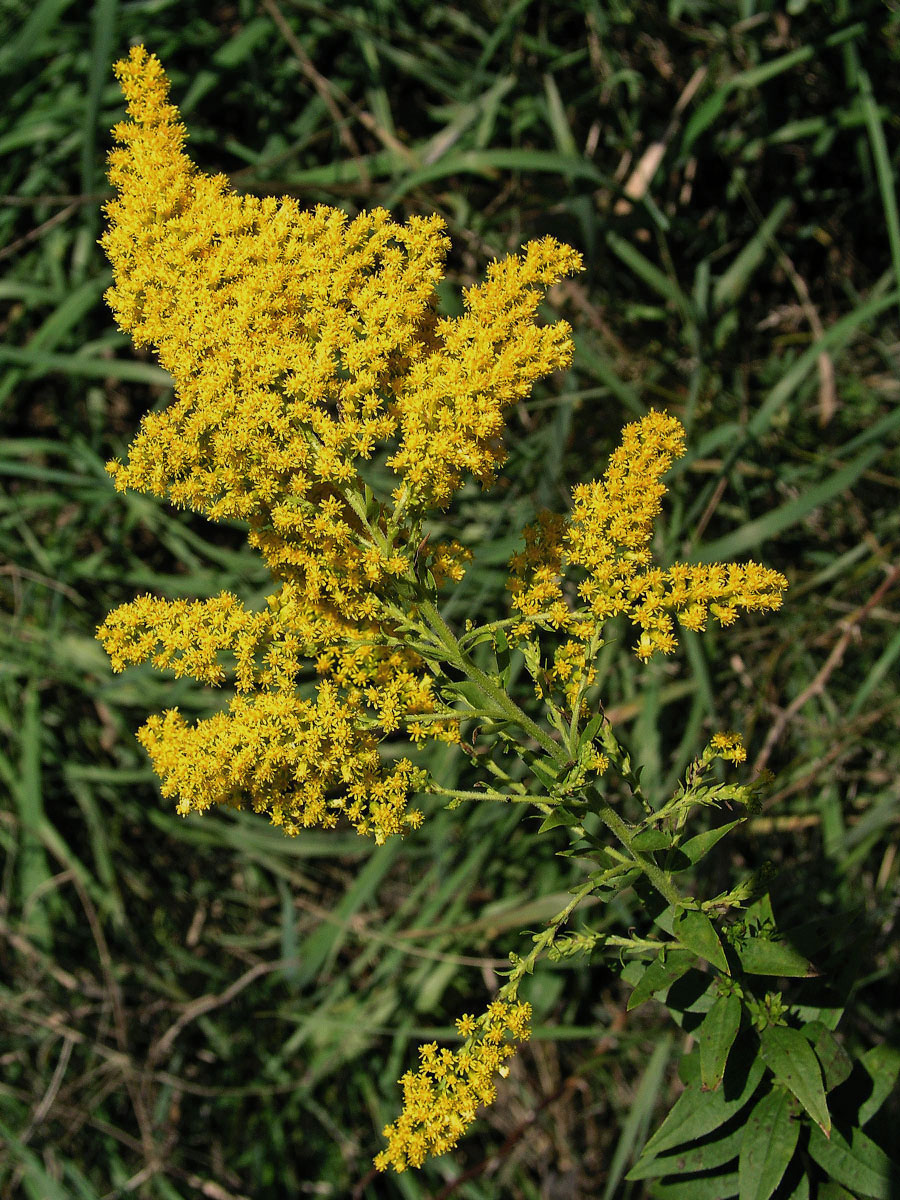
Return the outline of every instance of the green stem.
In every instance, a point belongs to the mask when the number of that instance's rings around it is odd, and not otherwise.
[[[626,952],[630,951],[641,953],[648,951],[658,953],[672,943],[634,937],[626,937],[615,935],[605,935],[605,945],[617,947]]]
[[[421,611],[428,624],[448,652],[448,660],[460,669],[514,722],[537,741],[559,766],[567,762],[565,748],[558,744],[538,725],[460,649],[459,643],[433,603],[427,599],[421,602]],[[598,797],[599,805],[596,811],[603,822],[627,851],[630,857],[641,869],[655,889],[671,904],[677,904],[681,899],[680,894],[664,871],[651,859],[634,847],[632,833],[628,825],[602,797]],[[588,884],[585,894],[592,889],[593,884]]]
[[[582,666],[582,674],[577,695],[572,708],[571,720],[566,739],[568,744],[570,756],[574,758],[577,754],[578,744],[578,727],[580,720],[582,703],[588,686],[588,673],[602,640],[600,636],[600,626],[593,633],[586,649]]]
[[[562,765],[567,761],[564,749],[514,702],[503,689],[496,684],[462,651],[456,638],[433,603],[425,598],[420,604],[420,610],[434,633],[448,652],[448,660],[458,668],[490,698],[504,714],[537,741],[558,764]]]
[[[634,847],[632,831],[627,824],[606,801],[601,799],[596,811],[601,820],[625,848],[633,861],[638,865],[658,892],[671,904],[678,904],[681,899],[680,893],[665,872],[650,858]]]
[[[568,904],[548,922],[548,926],[535,940],[535,945],[528,955],[517,962],[508,981],[500,991],[500,999],[516,998],[519,984],[524,974],[532,972],[537,961],[552,944],[559,928],[568,918],[577,905],[593,890],[594,884],[590,880],[576,890]]]
[[[476,639],[484,634],[493,632],[524,623],[545,620],[544,613],[533,615],[518,615],[514,617],[502,619],[469,629],[457,640],[461,650],[466,643]]]
[[[490,800],[504,802],[540,805],[559,806],[561,802],[559,798],[533,794],[516,795],[487,790],[477,791],[471,791],[445,788],[432,783],[428,789],[429,793],[460,799],[482,801]]]

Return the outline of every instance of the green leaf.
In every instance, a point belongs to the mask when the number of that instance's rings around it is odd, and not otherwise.
[[[770,893],[765,892],[745,910],[745,919],[748,924],[755,922],[761,925],[774,923],[774,912],[772,906]]]
[[[691,301],[683,292],[676,281],[657,267],[628,241],[614,232],[607,232],[607,243],[611,251],[640,279],[663,299],[678,308],[686,320],[697,320]]]
[[[673,934],[683,945],[726,973],[730,973],[724,951],[715,928],[708,916],[700,910],[683,909],[675,915],[673,923]]]
[[[806,958],[786,943],[771,941],[761,937],[755,937],[735,947],[742,969],[748,974],[806,978],[817,976],[819,972]]]
[[[739,1030],[741,1018],[741,1002],[736,994],[719,996],[703,1021],[696,1035],[699,1039],[702,1085],[705,1090],[715,1090],[721,1083],[729,1053]]]
[[[502,629],[494,632],[494,648],[497,671],[505,689],[509,684],[511,665],[511,656],[510,647],[505,633]]]
[[[786,1086],[797,1098],[812,1118],[826,1134],[830,1131],[831,1125],[819,1063],[809,1043],[800,1031],[786,1026],[770,1025],[761,1031],[760,1038],[763,1058],[777,1080]]]
[[[720,116],[730,95],[730,84],[727,80],[725,84],[706,98],[693,114],[686,124],[682,137],[681,153],[686,156],[695,142]]]
[[[626,1177],[631,1180],[669,1176],[677,1176],[711,1170],[729,1163],[738,1158],[745,1135],[745,1127],[741,1126],[720,1139],[707,1141],[660,1156],[643,1156]]]
[[[386,208],[393,208],[411,190],[433,181],[460,174],[473,174],[489,177],[496,171],[518,171],[563,175],[570,179],[586,179],[595,184],[608,184],[608,180],[583,156],[566,156],[547,151],[512,148],[497,148],[489,150],[468,150],[455,154],[447,154],[438,161],[405,175],[395,189],[384,201]],[[292,180],[301,177],[310,182],[317,178],[322,183],[322,169],[294,173]]]
[[[858,1115],[859,1125],[865,1125],[879,1111],[885,1101],[893,1092],[900,1069],[900,1050],[886,1043],[872,1048],[863,1055],[860,1062],[872,1080],[873,1086],[872,1092],[860,1107]]]
[[[63,12],[72,5],[72,0],[42,0],[32,6],[27,21],[22,22],[15,37],[10,37],[0,53],[0,64],[5,72],[14,63],[19,68],[42,50],[45,35],[54,28]]]
[[[797,524],[816,508],[826,504],[850,489],[867,468],[884,454],[884,446],[875,446],[867,449],[850,462],[836,470],[826,478],[779,507],[771,509],[763,516],[747,522],[735,531],[713,542],[697,547],[690,558],[691,562],[715,562],[745,553]]]
[[[652,1195],[658,1200],[727,1200],[738,1195],[738,1175],[735,1173],[727,1176],[702,1176],[669,1184],[663,1183],[654,1185]]]
[[[681,1026],[692,1030],[696,1028],[698,1021],[691,1021],[686,1027],[683,1018],[689,1015],[703,1018],[712,1007],[717,996],[713,994],[714,977],[704,970],[694,967],[672,985],[665,996],[664,1002],[670,1016]],[[696,1082],[700,1081],[699,1054],[697,1060]]]
[[[558,807],[545,816],[537,832],[540,833],[562,826],[571,827],[578,823],[577,818],[572,814],[562,807]]]
[[[696,835],[678,847],[679,851],[689,859],[690,864],[697,864],[725,835],[747,818],[740,818],[713,829],[708,830]]]
[[[814,1128],[810,1132],[809,1153],[834,1181],[847,1187],[854,1197],[863,1196],[886,1200],[892,1194],[891,1190],[900,1180],[900,1173],[884,1151],[858,1129],[853,1130],[850,1142],[835,1128],[829,1140],[818,1130]]]
[[[667,1034],[657,1040],[649,1061],[643,1073],[627,1117],[621,1128],[614,1153],[608,1169],[602,1200],[610,1200],[620,1193],[619,1186],[636,1146],[643,1140],[661,1089],[672,1046],[672,1036]]]
[[[18,780],[14,782],[12,790],[20,821],[19,859],[18,864],[20,897],[24,910],[30,909],[30,931],[32,940],[46,950],[52,947],[52,918],[57,897],[46,888],[52,874],[41,832],[45,819],[45,784],[42,779],[41,728],[41,699],[36,687],[28,685],[20,700],[21,758]],[[35,904],[32,897],[43,896],[42,903]]]
[[[695,1086],[686,1088],[660,1127],[647,1143],[643,1154],[653,1156],[683,1143],[692,1142],[718,1128],[737,1113],[749,1101],[762,1079],[765,1069],[763,1061],[755,1052],[755,1047],[746,1039],[730,1054],[723,1087],[711,1092],[705,1092]]]
[[[784,1200],[810,1200],[810,1195],[809,1178],[807,1173],[804,1169],[798,1178],[795,1186],[789,1195],[785,1196]],[[823,1196],[820,1188],[818,1195],[820,1200]],[[796,1170],[791,1174],[796,1174]]]
[[[687,972],[695,961],[695,954],[681,948],[668,950],[662,953],[647,967],[628,1000],[626,1009],[629,1011],[637,1007],[658,992],[667,988]]]
[[[585,747],[589,745],[602,727],[607,718],[604,712],[600,711],[593,715],[579,735],[579,747]]]
[[[671,835],[660,829],[646,829],[637,834],[631,841],[634,848],[643,852],[650,852],[670,848],[672,843]]]
[[[650,915],[654,923],[667,934],[673,936],[674,918],[678,910],[674,904],[667,904],[658,892],[651,886],[645,876],[641,883],[634,887],[646,912]]]
[[[462,699],[467,703],[477,712],[483,712],[486,704],[484,693],[478,685],[468,680],[445,683],[442,690],[448,695]]]
[[[12,1162],[18,1166],[24,1186],[32,1197],[41,1197],[41,1200],[70,1200],[67,1191],[51,1176],[46,1171],[39,1157],[23,1144],[10,1129],[0,1122],[0,1131],[6,1144]]]
[[[852,1069],[851,1060],[830,1029],[820,1021],[814,1020],[803,1026],[802,1031],[805,1037],[809,1040],[818,1059],[823,1074],[826,1093],[836,1088],[850,1076]]]
[[[173,387],[172,375],[152,363],[121,359],[94,358],[83,355],[65,355],[40,352],[28,348],[0,347],[0,364],[8,364],[25,367],[37,375],[61,373],[69,376],[118,380],[124,382],[144,383],[164,387]]]
[[[792,1118],[792,1098],[785,1089],[777,1086],[757,1103],[750,1115],[744,1130],[744,1137],[739,1160],[739,1200],[768,1200],[779,1184],[794,1154],[800,1131],[800,1122]]]
[[[793,203],[786,197],[778,201],[770,214],[761,224],[752,238],[742,249],[733,262],[716,281],[713,287],[713,304],[716,309],[734,305],[745,290],[770,247],[773,235],[791,210]]]
[[[887,142],[884,133],[884,129],[868,72],[860,66],[858,72],[858,83],[860,94],[860,101],[869,137],[873,161],[878,182],[896,284],[900,285],[900,221],[896,188],[896,176]]]

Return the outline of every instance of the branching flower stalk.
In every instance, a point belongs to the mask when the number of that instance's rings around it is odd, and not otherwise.
[[[756,803],[754,786],[721,783],[711,772],[716,759],[740,762],[744,752],[737,734],[716,734],[673,798],[659,808],[647,798],[599,703],[595,666],[607,621],[621,617],[636,630],[635,653],[641,661],[675,650],[678,626],[701,631],[710,617],[729,627],[742,612],[778,609],[786,580],[758,563],[656,566],[649,547],[670,464],[684,452],[684,429],[673,415],[656,411],[627,426],[603,476],[575,488],[568,514],[541,513],[511,563],[511,616],[455,632],[440,613],[439,590],[462,579],[471,552],[456,541],[431,541],[428,522],[471,476],[488,488],[502,466],[504,415],[542,378],[569,364],[573,348],[567,323],[538,324],[538,307],[548,287],[582,266],[577,251],[547,237],[488,267],[485,282],[465,290],[462,316],[439,317],[436,291],[449,242],[437,215],[395,224],[383,209],[353,216],[322,206],[304,213],[293,200],[238,196],[223,177],[201,173],[184,154],[185,133],[158,60],[138,46],[117,67],[130,119],[116,127],[109,176],[116,190],[103,243],[115,271],[109,306],[137,345],[151,345],[175,382],[175,402],[146,416],[125,461],[108,464],[117,489],[141,489],[214,519],[239,518],[271,572],[275,587],[261,612],[250,611],[231,593],[191,602],[144,595],[110,613],[98,632],[117,672],[140,661],[234,691],[226,710],[190,724],[175,707],[150,718],[137,735],[182,815],[223,804],[264,813],[288,835],[345,821],[378,843],[418,828],[424,815],[410,804],[417,792],[447,796],[452,806],[472,801],[530,803],[569,835],[571,851],[595,866],[523,956],[512,955],[508,979],[481,1016],[459,1018],[460,1050],[421,1047],[419,1070],[403,1077],[404,1106],[375,1165],[400,1171],[455,1147],[529,1032],[530,1006],[519,998],[520,983],[542,960],[603,948],[660,963],[673,951],[689,952],[728,977],[731,970],[711,920],[752,897],[751,886],[702,903],[678,888],[676,874],[702,856],[685,834],[695,806]],[[648,908],[665,939],[566,929],[583,899],[608,899],[645,881],[657,895]],[[421,746],[436,739],[455,744],[493,777],[491,789],[448,790],[424,768]],[[534,684],[534,699],[515,698],[508,687],[511,654],[520,654]],[[387,737],[407,736],[410,756],[386,763],[378,746]],[[516,780],[492,758],[495,747],[524,761],[528,774]],[[611,774],[631,792],[639,815],[608,799]],[[387,470],[396,482],[390,491],[374,487]]]

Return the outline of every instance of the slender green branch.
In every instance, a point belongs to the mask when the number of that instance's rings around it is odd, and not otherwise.
[[[602,821],[625,848],[633,861],[639,866],[657,891],[671,904],[678,904],[682,897],[670,878],[652,859],[634,847],[632,831],[628,825],[604,799],[595,810]]]
[[[590,880],[576,890],[568,904],[548,922],[546,929],[536,936],[533,948],[526,956],[513,960],[514,965],[508,981],[500,990],[500,999],[514,999],[517,995],[519,984],[524,975],[532,972],[537,962],[553,943],[559,928],[569,917],[580,902],[594,890],[595,884]]]
[[[650,951],[656,953],[670,946],[670,942],[634,937],[624,937],[616,935],[605,935],[605,945],[619,948],[625,951],[631,951],[639,953]]]
[[[458,640],[458,644],[463,651],[470,644],[483,635],[524,623],[536,623],[547,619],[543,613],[524,615],[520,614],[514,617],[501,619],[468,629]]]
[[[490,679],[459,646],[458,641],[433,603],[426,599],[421,602],[420,608],[426,621],[448,651],[449,660],[459,669],[491,699],[504,714],[537,741],[548,753],[558,765],[566,762],[565,750],[555,741],[509,697],[507,693]]]
[[[572,714],[570,726],[567,735],[567,740],[570,756],[576,757],[578,746],[578,728],[583,700],[587,689],[590,666],[602,642],[601,628],[597,627],[593,632],[585,651],[582,674],[577,694],[572,707]]]
[[[514,795],[489,790],[477,791],[471,791],[445,788],[435,784],[431,784],[428,789],[429,793],[441,795],[456,799],[483,801],[489,800],[513,803],[523,803],[547,806],[558,806],[563,802],[558,798],[534,794]]]
[[[557,765],[565,765],[567,758],[566,749],[555,741],[538,725],[460,649],[457,639],[432,602],[426,599],[421,604],[422,614],[435,635],[446,648],[450,661],[466,674],[498,708],[542,746]],[[640,868],[657,891],[671,904],[679,904],[681,897],[678,890],[663,870],[649,857],[634,847],[632,831],[628,825],[602,797],[596,811],[601,820],[625,848],[633,862]],[[594,884],[590,884],[586,890],[590,891]]]

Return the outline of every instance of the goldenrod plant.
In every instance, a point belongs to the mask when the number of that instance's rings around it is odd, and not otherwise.
[[[676,416],[657,410],[628,425],[603,474],[574,488],[567,513],[542,512],[510,562],[510,613],[454,630],[442,614],[440,595],[463,577],[471,552],[458,541],[433,538],[431,526],[470,477],[490,488],[503,466],[505,414],[541,379],[568,366],[573,348],[567,322],[540,323],[537,310],[549,287],[582,267],[578,252],[548,236],[489,266],[483,282],[466,290],[461,316],[440,316],[437,294],[449,241],[438,215],[397,223],[381,208],[351,218],[338,209],[237,195],[224,177],[204,174],[186,157],[184,130],[159,60],[138,46],[117,67],[130,119],[116,127],[104,247],[114,270],[109,306],[137,346],[151,346],[174,380],[176,400],[144,418],[125,461],[108,464],[117,489],[139,489],[214,519],[239,518],[272,574],[273,588],[262,611],[249,611],[233,594],[176,602],[146,594],[110,613],[98,631],[116,672],[145,661],[208,684],[234,686],[226,710],[190,724],[176,707],[150,717],[137,736],[182,815],[223,804],[264,813],[289,836],[346,823],[379,844],[420,828],[416,796],[531,806],[585,871],[568,904],[511,959],[506,980],[481,1015],[458,1018],[459,1047],[427,1043],[402,1079],[403,1106],[374,1165],[400,1172],[451,1150],[502,1086],[510,1058],[531,1031],[526,979],[543,960],[591,954],[621,961],[634,1006],[656,996],[697,1042],[682,1066],[686,1089],[632,1171],[634,1179],[713,1178],[730,1162],[719,1196],[802,1196],[810,1157],[827,1172],[842,1155],[826,1098],[851,1072],[830,1025],[777,991],[778,978],[815,976],[815,967],[777,933],[763,870],[718,895],[692,895],[680,878],[703,879],[702,860],[758,806],[765,778],[739,783],[725,773],[747,758],[739,733],[715,733],[667,802],[651,801],[604,712],[595,665],[615,620],[641,662],[675,651],[679,632],[779,608],[788,581],[760,563],[657,564],[651,546],[669,467],[685,452],[685,431]],[[628,888],[645,900],[646,927],[613,935],[574,922],[582,901],[608,902]],[[423,749],[434,738],[456,746],[482,772],[470,792],[441,786]],[[522,697],[510,684],[514,659],[530,674],[534,696]],[[701,810],[728,810],[725,823],[695,827],[692,819]],[[868,1143],[870,1170],[887,1178],[882,1151]],[[408,740],[408,755],[381,755],[387,738]],[[607,782],[614,776],[629,799],[613,804]]]

